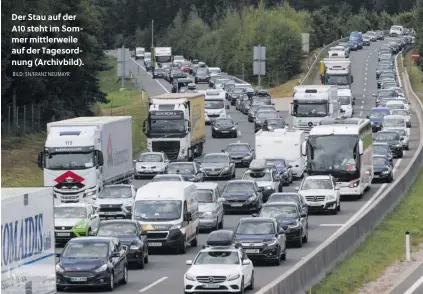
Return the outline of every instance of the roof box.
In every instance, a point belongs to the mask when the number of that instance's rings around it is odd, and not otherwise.
[[[207,246],[232,246],[233,244],[233,231],[231,230],[219,230],[210,233],[206,242]]]
[[[256,170],[265,169],[269,166],[266,165],[266,161],[263,159],[253,159],[249,166],[249,169]]]

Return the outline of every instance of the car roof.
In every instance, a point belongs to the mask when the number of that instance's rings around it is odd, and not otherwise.
[[[132,185],[130,184],[108,184],[104,186],[104,188],[111,187],[111,188],[120,187],[132,187]]]
[[[72,238],[69,242],[81,243],[98,242],[108,242],[114,239],[115,241],[119,241],[119,239],[114,237],[109,237],[91,236],[85,236],[87,237],[82,237]]]
[[[114,219],[110,220],[103,220],[99,223],[101,224],[118,223],[129,223],[136,224],[137,222],[138,221],[127,219]]]
[[[227,182],[227,184],[232,183],[236,183],[234,184],[239,183],[247,183],[254,184],[255,181],[253,180],[245,180],[239,179],[241,180],[231,180]]]
[[[232,143],[228,144],[228,146],[239,145],[243,145],[250,146],[250,144],[249,143],[241,142],[235,142],[237,143]]]
[[[271,202],[265,203],[262,205],[263,207],[275,205],[282,206],[289,206],[298,207],[298,204],[296,202],[290,201],[288,202]]]
[[[145,154],[158,155],[164,155],[164,153],[162,152],[144,152],[140,154],[140,156]]]
[[[217,183],[209,182],[203,182],[199,183],[195,183],[196,188],[199,189],[211,189],[213,190],[218,188],[218,184]]]
[[[244,217],[240,219],[240,222],[248,222],[246,221],[251,222],[249,221],[254,222],[265,221],[274,222],[275,220],[274,218],[262,217]]]
[[[305,177],[305,179],[318,179],[316,180],[323,179],[329,179],[332,177],[329,175],[313,175]]]
[[[374,141],[373,146],[378,145],[388,146],[389,148],[389,144],[385,142],[375,142]]]
[[[209,153],[204,156],[205,157],[214,155],[212,156],[224,156],[229,157],[229,155],[227,153],[223,152],[217,152],[213,153]]]
[[[192,164],[192,165],[196,162],[190,162],[186,161],[184,162],[172,162],[168,165],[186,164]]]

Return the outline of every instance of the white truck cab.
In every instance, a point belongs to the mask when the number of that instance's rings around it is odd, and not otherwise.
[[[151,182],[140,188],[137,191],[132,212],[132,219],[138,221],[147,233],[150,248],[160,248],[175,249],[181,253],[186,253],[188,243],[193,247],[197,247],[199,226],[199,208],[197,198],[197,193],[195,184],[188,182],[168,182],[164,186],[162,182]]]
[[[355,99],[352,95],[351,89],[338,89],[338,96],[340,107],[340,112],[341,116],[346,118],[350,118],[353,116],[354,112]]]
[[[221,117],[226,117],[227,115],[226,111],[227,107],[225,104],[226,98],[226,92],[221,89],[209,89],[205,91],[205,124],[209,124],[215,121],[216,118]]]

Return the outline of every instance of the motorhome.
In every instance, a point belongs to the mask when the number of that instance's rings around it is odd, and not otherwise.
[[[226,92],[220,89],[209,89],[205,91],[205,123],[208,124],[212,123],[216,118],[227,115],[226,111],[226,107],[225,103],[226,99]]]

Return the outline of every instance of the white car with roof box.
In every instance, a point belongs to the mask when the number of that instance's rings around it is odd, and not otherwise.
[[[224,217],[223,206],[222,201],[218,199],[222,197],[217,183],[208,182],[202,183],[196,183],[198,205],[199,207],[199,225],[200,229],[206,229],[217,230],[223,228],[224,221]]]
[[[185,254],[189,243],[193,247],[197,247],[199,227],[197,192],[194,184],[190,182],[178,182],[167,182],[165,186],[160,182],[155,182],[149,183],[139,188],[136,195],[132,212],[132,219],[138,221],[147,233],[149,242],[148,245],[149,249],[156,248],[176,249],[177,252]]]
[[[221,230],[210,233],[206,244],[193,260],[187,260],[186,263],[190,267],[184,275],[184,293],[201,293],[205,292],[222,293],[244,293],[245,290],[254,288],[254,267],[252,262],[247,256],[245,252],[239,244],[232,245],[233,239],[233,231],[225,230]]]
[[[410,130],[407,126],[406,121],[404,117],[400,115],[387,115],[383,117],[382,122],[382,131],[387,131],[404,130],[409,136]]]
[[[339,186],[331,175],[316,175],[308,176],[304,178],[299,187],[295,189],[299,193],[304,196],[307,202],[308,206],[309,212],[318,211],[329,212],[332,214],[337,214],[341,210],[340,195]]]
[[[411,126],[411,113],[408,111],[400,109],[396,109],[391,112],[393,116],[394,115],[399,115],[403,116],[406,122],[407,127],[410,128]]]

